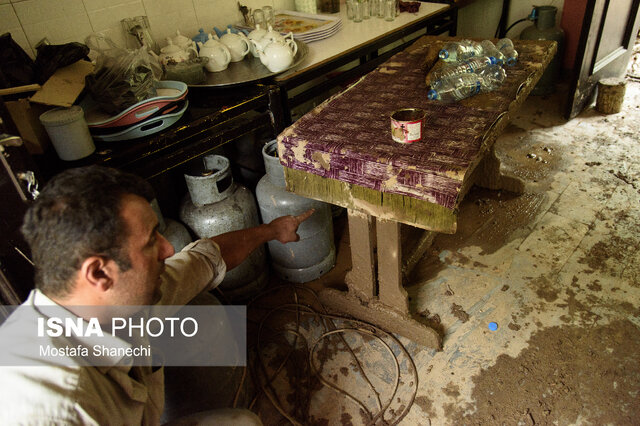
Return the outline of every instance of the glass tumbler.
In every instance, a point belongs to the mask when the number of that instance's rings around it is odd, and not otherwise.
[[[353,21],[357,23],[363,21],[363,3],[357,0],[354,0],[352,6],[353,4],[353,15],[354,13]]]
[[[379,7],[379,3],[378,0],[369,0],[369,2],[370,16],[373,17],[377,16]]]
[[[361,5],[362,3],[362,11],[363,19],[369,19],[371,15],[370,12],[370,1],[368,0],[362,0]]]
[[[391,21],[395,20],[396,14],[396,0],[384,0],[384,17],[386,21]]]
[[[347,17],[349,20],[353,20],[354,18],[354,13],[353,6],[354,0],[346,0],[347,16]]]
[[[266,29],[267,27],[264,13],[262,9],[255,9],[253,12],[253,16],[254,26],[255,28],[258,24],[262,29]]]
[[[385,0],[373,0],[377,2],[377,17],[382,19],[383,17],[384,19],[385,11]]]
[[[262,10],[264,14],[264,18],[267,26],[271,25],[270,26],[274,27],[275,23],[275,19],[274,12],[273,8],[270,6],[264,6],[263,5]]]

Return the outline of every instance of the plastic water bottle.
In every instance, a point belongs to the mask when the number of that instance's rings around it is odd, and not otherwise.
[[[485,65],[476,72],[443,77],[442,79],[433,82],[427,94],[428,99],[433,100],[440,100],[446,102],[452,102],[469,97],[481,92],[484,93],[492,91],[501,86],[506,76],[506,72],[500,65],[496,64]]]
[[[496,89],[501,86],[504,81],[506,77],[506,72],[500,65],[496,64],[490,64],[478,70],[476,73],[482,80],[481,92],[485,93]]]
[[[439,80],[445,77],[467,73],[472,73],[488,65],[495,63],[495,58],[485,57],[479,57],[477,58],[473,58],[468,61],[462,62],[453,62],[445,64],[442,68],[431,73],[430,76],[430,80],[433,81]]]
[[[502,38],[497,41],[495,45],[496,48],[501,51],[506,47],[514,48],[514,46],[512,40],[508,38]]]
[[[433,100],[437,100],[445,102],[454,102],[474,95],[480,92],[483,84],[482,77],[474,73],[467,73],[457,75],[449,76],[433,82],[427,94],[428,99]]]
[[[429,75],[431,82],[434,82],[441,79],[446,77],[453,76],[470,72],[469,67],[466,63],[462,62],[450,62],[452,63],[447,63],[439,69],[432,72]]]
[[[502,52],[505,57],[505,63],[509,66],[514,66],[517,62],[518,54],[514,47],[513,42],[508,38],[504,38],[499,40],[496,44],[496,48]]]
[[[496,46],[489,40],[483,40],[480,44],[483,50],[483,55],[486,56],[495,58],[497,64],[502,66],[504,63],[506,58],[502,52],[496,48]]]
[[[474,56],[480,56],[482,53],[482,49],[480,45],[470,40],[463,40],[459,42],[452,42],[445,44],[439,53],[439,58],[446,62],[464,61]]]
[[[495,57],[485,56],[478,56],[480,57],[475,57],[465,62],[471,71],[469,72],[477,72],[481,69],[489,65],[497,64],[497,61]]]

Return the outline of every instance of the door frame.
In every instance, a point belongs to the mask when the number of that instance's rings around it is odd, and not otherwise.
[[[586,5],[578,47],[576,54],[566,105],[565,118],[570,119],[580,113],[588,103],[593,100],[594,90],[600,78],[618,76],[607,72],[606,66],[632,53],[640,19],[638,19],[638,12],[640,8],[640,0],[633,0],[623,38],[623,45],[598,61],[597,55],[601,42],[609,6],[613,0],[589,0]],[[593,22],[596,11],[601,11],[599,22]],[[585,74],[585,64],[588,60],[589,65]],[[597,32],[595,37],[591,36],[597,28]]]

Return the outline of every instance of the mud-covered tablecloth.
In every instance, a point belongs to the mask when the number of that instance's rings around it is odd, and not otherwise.
[[[516,41],[516,47],[520,54],[519,62],[513,67],[506,67],[507,77],[500,89],[451,104],[428,100],[424,63],[430,44],[443,42],[432,37],[424,37],[410,48],[394,56],[346,90],[321,104],[284,131],[279,137],[279,155],[283,166],[383,192],[413,197],[451,209],[457,207],[464,179],[469,175],[487,148],[487,135],[498,120],[508,113],[511,106],[521,95],[526,96],[532,87],[526,87],[533,75],[546,65],[556,47],[550,43]],[[401,108],[420,108],[426,111],[426,122],[422,141],[411,144],[393,142],[390,132],[390,114]]]

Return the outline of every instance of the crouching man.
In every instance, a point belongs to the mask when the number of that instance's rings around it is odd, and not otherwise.
[[[83,318],[74,306],[184,305],[201,292],[215,288],[223,279],[226,271],[238,265],[254,250],[266,242],[274,239],[284,243],[298,241],[297,228],[314,212],[308,211],[298,216],[286,216],[253,228],[231,232],[192,243],[176,254],[171,245],[158,231],[158,221],[149,203],[154,197],[151,186],[141,178],[118,170],[97,166],[66,170],[51,180],[25,215],[22,231],[31,248],[36,271],[36,286],[20,309],[27,309],[35,318],[44,317],[41,306],[61,307]],[[0,424],[50,424],[159,425],[164,405],[164,377],[162,368],[155,369],[150,366],[126,366],[114,359],[111,366],[73,366],[42,362],[35,366],[0,366]],[[257,416],[246,410],[223,410],[194,417],[212,424],[261,424]],[[18,330],[9,317],[0,329],[0,345],[7,345]],[[14,351],[13,358],[22,356]]]

